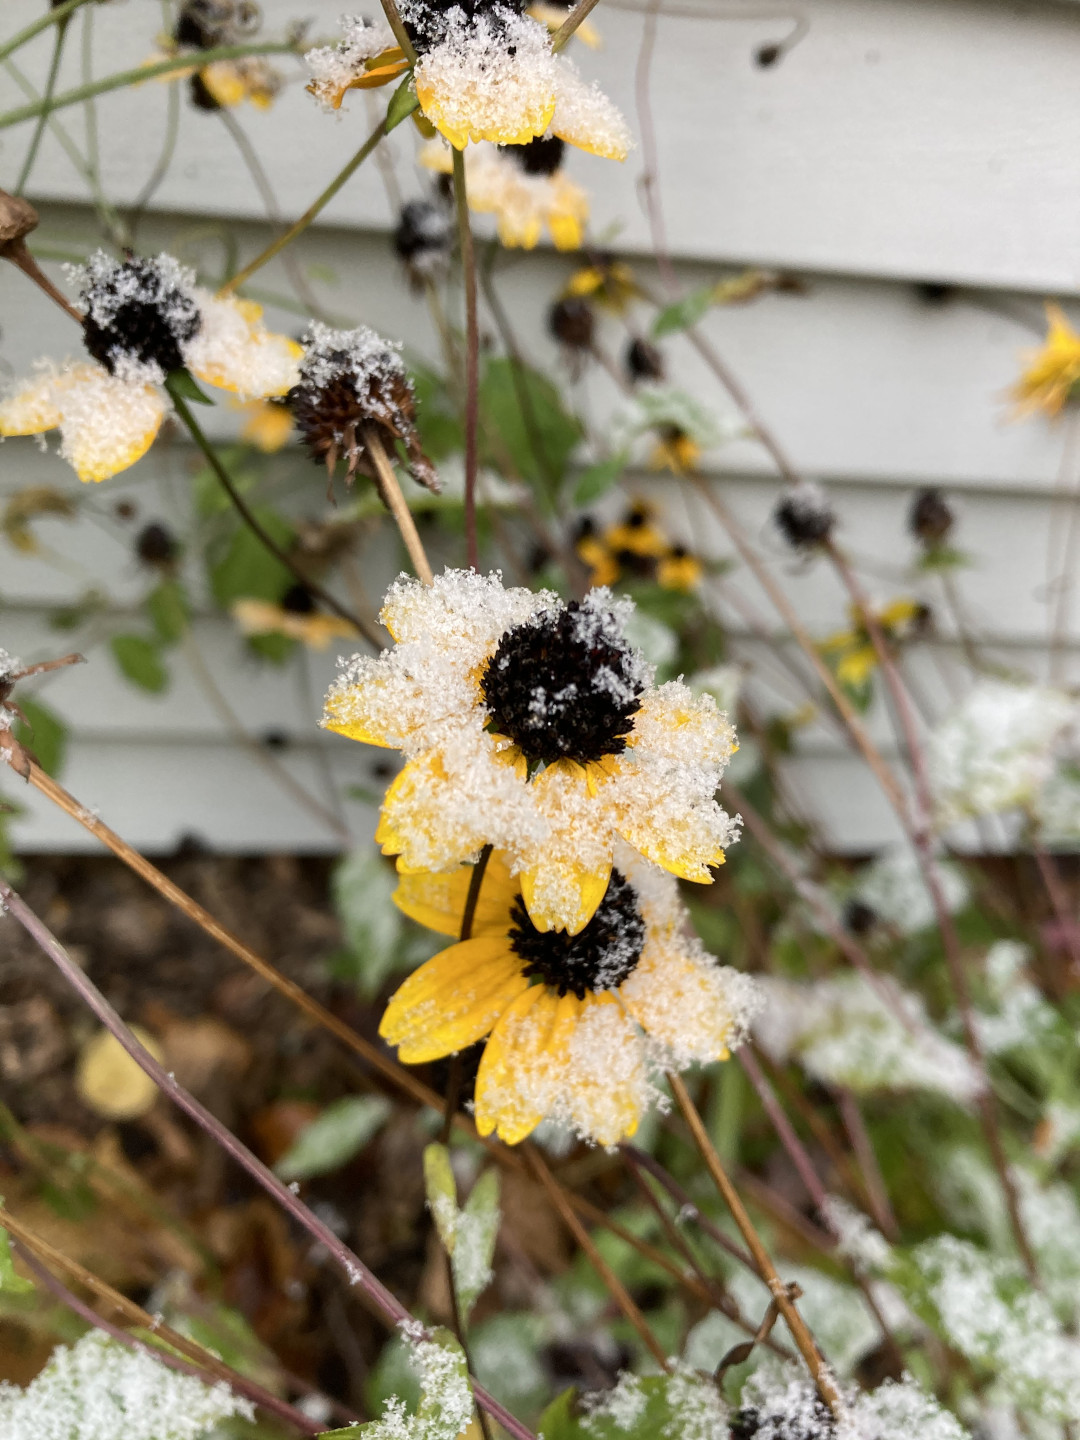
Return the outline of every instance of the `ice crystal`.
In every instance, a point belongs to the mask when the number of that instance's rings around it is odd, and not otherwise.
[[[402,1325],[410,1361],[420,1378],[421,1398],[417,1414],[409,1415],[402,1400],[395,1396],[387,1400],[383,1418],[364,1427],[365,1440],[455,1440],[469,1428],[473,1414],[473,1399],[465,1359],[460,1349],[449,1335],[439,1332],[427,1339],[418,1323],[411,1322]]]
[[[932,1028],[920,996],[904,990],[889,977],[879,975],[874,983],[860,974],[845,974],[806,985],[768,977],[760,981],[766,1003],[755,1025],[755,1035],[773,1058],[782,1062],[794,1054],[811,1075],[827,1083],[847,1086],[856,1091],[919,1089],[937,1091],[959,1102],[968,1104],[979,1092],[981,1081],[964,1051]]]
[[[905,934],[914,934],[936,923],[936,912],[932,898],[923,876],[918,856],[910,846],[901,843],[887,848],[859,874],[851,896],[870,908],[876,916]],[[968,887],[960,871],[950,863],[934,861],[934,870],[948,911],[953,914],[967,903]]]
[[[608,1420],[619,1430],[631,1431],[644,1414],[648,1399],[642,1388],[640,1377],[625,1370],[619,1376],[615,1385],[610,1391],[585,1398],[584,1405],[587,1414],[586,1429],[597,1430],[599,1421]]]
[[[963,818],[1020,809],[1036,810],[1041,792],[1055,769],[1055,752],[1076,720],[1076,708],[1068,696],[1055,689],[985,677],[978,682],[960,705],[937,728],[929,740],[928,757],[931,784],[943,823],[950,824]]]
[[[752,1374],[743,1390],[740,1415],[753,1418],[744,1428],[756,1440],[917,1440],[970,1440],[969,1434],[954,1415],[942,1407],[933,1396],[925,1392],[909,1374],[899,1382],[888,1381],[875,1390],[848,1395],[845,1417],[836,1422],[818,1397],[811,1381],[800,1373],[769,1367]]]
[[[194,297],[195,273],[164,252],[153,259],[136,258],[120,262],[100,250],[91,255],[84,266],[66,266],[68,279],[80,289],[84,312],[85,341],[92,356],[113,371],[119,359],[134,360],[151,370],[159,381],[182,363],[182,346],[197,333],[202,319]]]
[[[331,110],[339,108],[343,93],[356,78],[365,74],[365,62],[396,46],[396,40],[388,25],[382,20],[374,23],[362,17],[341,16],[342,39],[336,45],[314,48],[305,54],[304,59],[311,77],[310,91],[322,105]]]
[[[58,1346],[44,1370],[24,1389],[0,1381],[0,1434],[8,1440],[126,1440],[197,1440],[232,1415],[253,1419],[253,1406],[220,1383],[209,1388],[197,1379],[174,1372],[144,1352],[130,1349],[98,1331],[90,1331],[74,1347]]]
[[[577,147],[606,158],[624,160],[632,145],[632,140],[626,120],[611,100],[603,93],[595,82],[590,84],[583,80],[572,62],[564,58],[559,64],[555,109],[551,129],[560,138]]]

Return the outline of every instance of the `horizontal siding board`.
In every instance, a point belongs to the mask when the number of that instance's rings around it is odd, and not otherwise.
[[[1034,290],[1076,292],[1080,282],[1074,239],[1080,225],[1074,158],[1080,149],[1080,114],[1072,100],[1080,60],[1080,17],[1075,6],[1044,4],[1010,6],[975,0],[819,0],[805,11],[807,33],[778,65],[764,70],[753,62],[756,50],[790,31],[789,18],[702,4],[697,17],[661,15],[651,73],[661,197],[670,247],[675,255]],[[243,113],[243,123],[267,163],[283,215],[299,214],[355,149],[386,98],[351,97],[338,121],[319,112],[302,90],[300,66],[285,57],[289,86],[268,114]],[[234,145],[214,118],[184,107],[178,156],[154,203],[190,213],[261,217],[264,204]],[[113,200],[131,202],[153,169],[160,150],[166,111],[165,86],[153,81],[139,90],[109,95],[100,100],[103,188]],[[642,166],[640,147],[623,167],[575,156],[571,167],[592,192],[596,232],[619,225],[619,245],[634,253],[653,248],[636,189]],[[633,118],[643,14],[604,5],[598,15],[605,49],[578,57]],[[110,5],[94,11],[96,67],[101,74],[138,64],[152,51],[157,11]],[[325,222],[352,226],[387,225],[390,211],[377,170],[367,166],[327,209]],[[84,199],[87,188],[50,134],[34,179],[34,194],[51,199]],[[312,35],[333,35],[340,0],[311,0]],[[403,185],[413,191],[411,125],[392,141]],[[6,0],[5,34],[38,15],[38,0]],[[40,87],[49,60],[48,36],[19,57]],[[279,33],[296,12],[292,0],[268,0],[266,33]],[[8,166],[17,165],[31,128],[24,125],[5,146]],[[11,77],[0,73],[4,109],[23,100]],[[71,46],[61,87],[79,83],[77,46]],[[78,137],[82,118],[70,110],[60,117]]]

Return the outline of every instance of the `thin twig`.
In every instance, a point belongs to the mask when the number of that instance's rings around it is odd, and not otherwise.
[[[476,488],[478,461],[479,380],[479,343],[477,305],[477,281],[474,245],[469,218],[464,157],[463,152],[453,148],[453,177],[466,312],[465,476],[464,493],[464,510],[467,562],[474,571],[479,568],[476,507]]]
[[[18,1241],[27,1263],[44,1283],[49,1271],[43,1268],[45,1263],[64,1269],[85,1288],[115,1309],[130,1324],[146,1329],[177,1351],[199,1369],[187,1371],[203,1378],[208,1374],[266,1410],[309,1434],[318,1434],[322,1431],[308,1417],[255,1382],[240,1374],[190,1338],[176,1331],[157,1316],[153,1316],[73,1259],[65,1255],[36,1234],[5,1208],[0,1208],[0,1226]],[[103,1329],[107,1322],[86,1307],[78,1312]],[[69,1305],[71,1292],[59,1284],[55,1293]],[[156,1358],[163,1358],[160,1350],[145,1344],[145,1349]],[[31,1251],[42,1266],[35,1265],[26,1251]],[[108,1332],[117,1335],[116,1328]]]
[[[51,299],[81,327],[84,318],[81,313],[48,278],[36,263],[24,241],[16,240],[9,243],[0,250],[0,254],[23,272]]]
[[[14,189],[15,195],[21,195],[31,175],[48,120],[48,111],[43,111],[38,119]],[[63,53],[64,42],[68,31],[70,16],[65,16],[57,25],[52,56],[42,99],[48,103],[54,95]]]
[[[2,61],[42,31],[53,25],[62,25],[67,22],[72,13],[91,0],[64,0],[64,2],[29,24],[9,40],[0,45],[0,61]]]
[[[575,32],[596,6],[600,0],[579,0],[560,27],[553,36],[551,46],[553,53],[558,53],[569,41]]]
[[[668,1075],[669,1084],[707,1167],[754,1259],[761,1277],[779,1307],[794,1341],[813,1377],[821,1398],[838,1420],[845,1418],[846,1408],[834,1377],[789,1293],[725,1170],[700,1116],[680,1076],[673,1072]]]
[[[376,485],[383,501],[396,523],[416,574],[426,586],[433,583],[433,572],[411,511],[404,497],[395,472],[377,431],[371,426],[363,428],[362,435],[365,447],[373,462],[376,473]]]
[[[38,917],[9,885],[0,879],[0,903],[19,922],[98,1019],[157,1087],[261,1186],[293,1219],[327,1250],[384,1323],[391,1326],[414,1322],[414,1317],[353,1251],[238,1139],[165,1070],[135,1036],[115,1010]],[[535,1436],[476,1381],[471,1380],[475,1400],[518,1440],[536,1440]]]
[[[348,622],[377,650],[382,648],[379,639],[359,617],[306,574],[293,557],[280,547],[257,518],[237,489],[216,451],[196,421],[187,402],[171,388],[170,395],[179,416],[244,522],[271,554],[295,576],[298,581],[326,606]]]
[[[415,64],[417,60],[417,53],[394,0],[380,0],[385,17],[400,47],[410,64]]]

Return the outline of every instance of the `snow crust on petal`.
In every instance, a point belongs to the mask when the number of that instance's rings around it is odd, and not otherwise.
[[[81,481],[98,483],[133,465],[150,448],[168,409],[167,400],[150,377],[154,368],[120,360],[113,375],[97,364],[85,363],[57,372],[53,381],[53,397],[60,415],[61,455],[71,463]]]
[[[359,16],[341,16],[342,39],[335,45],[313,48],[305,54],[304,61],[312,78],[308,89],[326,109],[338,110],[347,89],[367,73],[365,62],[395,47],[397,42],[388,24],[381,20],[374,23]]]
[[[202,320],[199,331],[183,348],[185,360],[194,374],[207,383],[234,392],[245,400],[283,396],[298,382],[302,347],[288,337],[269,331],[262,322],[260,306],[230,296],[218,297],[198,288],[195,292]]]
[[[633,143],[627,122],[618,108],[603,92],[596,83],[585,83],[572,60],[559,56],[555,107],[551,125],[552,132],[571,145],[602,157],[621,161],[627,157]]]

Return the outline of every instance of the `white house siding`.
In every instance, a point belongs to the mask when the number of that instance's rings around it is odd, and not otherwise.
[[[1016,373],[1018,351],[1037,340],[1043,294],[1075,295],[1080,284],[1080,117],[1073,78],[1080,70],[1080,6],[917,0],[815,0],[805,35],[775,68],[755,66],[754,51],[791,29],[771,5],[749,20],[744,6],[681,4],[658,22],[651,88],[667,240],[680,281],[690,287],[744,262],[775,265],[797,273],[806,290],[710,314],[704,325],[800,468],[832,486],[846,542],[878,597],[912,591],[904,513],[918,485],[945,485],[961,517],[958,541],[976,560],[960,579],[966,613],[1002,663],[1039,674],[1047,670],[1048,588],[1077,476],[1062,467],[1063,433],[1041,422],[1011,423],[1003,395]],[[162,852],[187,835],[228,850],[335,849],[343,822],[359,838],[371,830],[371,812],[351,799],[335,825],[299,804],[258,745],[269,732],[288,743],[268,755],[325,804],[328,770],[345,783],[376,786],[378,754],[322,734],[314,726],[333,656],[280,671],[252,664],[228,623],[207,614],[195,627],[199,654],[233,705],[247,745],[217,711],[186,656],[176,654],[169,693],[147,698],[119,679],[104,648],[90,649],[88,665],[54,678],[43,695],[72,725],[68,786],[136,844]],[[110,508],[120,495],[136,500],[142,518],[183,519],[192,458],[182,445],[161,443],[131,473],[94,491],[95,520],[38,526],[59,563],[0,553],[0,646],[34,660],[64,646],[47,615],[103,576],[120,609],[146,588]],[[397,336],[421,355],[435,352],[425,311],[404,286],[384,234],[390,215],[383,178],[367,165],[297,248],[311,287],[327,308]],[[220,121],[184,108],[178,156],[140,241],[213,263],[219,218],[251,255],[266,242],[262,203]],[[280,61],[296,81],[269,114],[239,113],[272,177],[282,215],[297,215],[356,147],[369,124],[363,97],[351,96],[341,119],[322,116],[299,90],[299,67]],[[712,451],[707,467],[816,636],[844,625],[845,603],[825,568],[794,563],[766,524],[777,488],[764,453],[743,441]],[[839,849],[864,850],[892,835],[890,814],[871,780],[826,726],[811,727],[789,767],[792,789]],[[99,101],[104,192],[121,203],[136,196],[158,156],[168,91],[156,83]],[[0,363],[13,373],[72,346],[71,325],[8,267],[0,271]],[[46,136],[31,192],[43,208],[42,253],[85,250],[97,234],[84,183],[52,136]],[[791,710],[801,702],[797,687],[780,682],[734,591],[776,638],[782,630],[752,578],[736,567],[714,595],[765,704]],[[499,282],[532,358],[548,368],[560,363],[543,329],[544,310],[573,261],[542,250],[514,260]],[[592,194],[596,234],[618,221],[617,246],[631,256],[651,248],[637,193],[640,153],[620,167],[575,155],[573,169]],[[633,116],[642,13],[606,3],[595,14],[606,48],[580,61]],[[156,6],[129,0],[92,9],[98,74],[138,63],[150,51]],[[698,500],[643,473],[636,490],[664,496],[672,529],[711,554],[728,556],[731,546]],[[8,780],[3,793],[27,807],[15,830],[24,850],[86,848],[84,832]],[[78,488],[63,464],[28,441],[0,447],[0,499],[32,482]],[[722,418],[731,408],[683,338],[668,343],[679,383]],[[945,614],[939,642],[914,662],[913,677],[939,708],[948,699],[940,668],[959,664]],[[592,374],[576,398],[594,420],[617,414],[621,402],[605,375]],[[411,125],[393,137],[396,179],[406,195],[419,192]],[[0,185],[17,173],[30,126],[0,132]],[[1,8],[5,35],[39,14],[39,0],[7,0]],[[306,5],[314,35],[331,36],[341,0]],[[17,58],[39,87],[50,49],[42,38]],[[0,110],[22,103],[21,91],[0,68]],[[1080,598],[1061,663],[1075,675]],[[294,3],[264,3],[268,32],[296,11]],[[274,264],[255,286],[284,295],[289,279]],[[371,590],[394,571],[393,555],[372,556]],[[59,88],[81,82],[76,45]],[[225,437],[236,418],[220,406],[211,423]],[[614,352],[626,336],[612,321],[604,341]],[[323,505],[321,481],[312,469],[311,511]],[[955,287],[930,300],[917,280]],[[74,108],[59,116],[79,136],[82,115]],[[873,714],[874,732],[889,746],[887,718]],[[295,329],[298,316],[274,311],[274,323]]]

